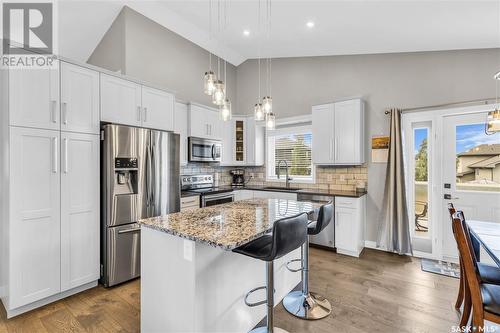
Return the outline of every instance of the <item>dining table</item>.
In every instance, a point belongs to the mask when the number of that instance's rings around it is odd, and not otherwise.
[[[496,264],[500,267],[500,223],[496,222],[492,222],[473,220],[468,220],[467,223],[472,234],[472,236],[476,238],[482,246],[486,252]]]

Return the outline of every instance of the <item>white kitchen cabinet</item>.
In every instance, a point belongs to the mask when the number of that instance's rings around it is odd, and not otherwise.
[[[61,111],[60,115],[61,123],[61,130],[84,133],[99,134],[99,73],[95,71],[85,68],[64,62],[61,62]]]
[[[223,126],[222,125],[223,121],[219,118],[219,114],[217,110],[212,108],[192,103],[188,104],[188,114],[189,136],[197,137],[201,138],[221,140],[222,138]]]
[[[254,198],[275,199],[298,200],[297,199],[297,194],[295,193],[283,192],[275,191],[277,192],[271,191],[266,191],[254,190]]]
[[[38,69],[34,70],[24,69],[13,69],[8,71],[8,96],[10,125],[46,129],[51,129],[58,130],[60,127],[59,102],[59,78],[58,61],[53,69]]]
[[[99,135],[61,132],[61,223],[60,227],[61,237],[61,291],[65,291],[90,282],[98,280],[100,276],[99,265],[100,255],[99,248],[100,244],[99,231],[99,197],[100,193],[99,180],[100,167],[99,162]]]
[[[254,191],[250,190],[246,190],[240,189],[234,191],[234,201],[239,201],[243,200],[252,199],[254,198]]]
[[[314,164],[333,165],[359,165],[365,163],[364,134],[364,104],[362,100],[358,99],[354,99],[329,104],[313,106],[312,111],[312,131],[313,135],[312,150],[312,159]]]
[[[174,97],[172,94],[156,89],[144,86],[142,86],[142,126],[145,127],[168,131],[174,130]]]
[[[256,123],[253,116],[252,117],[248,117],[246,122],[247,126],[247,132],[246,139],[247,137],[246,148],[246,165],[255,166],[263,166],[265,158],[265,127]]]
[[[138,126],[142,126],[142,102],[141,98],[142,92],[141,85],[133,82],[109,75],[104,74],[100,73],[101,97],[101,120],[112,123],[127,125]]]
[[[188,149],[187,143],[188,131],[188,109],[187,105],[183,103],[179,102],[175,103],[174,126],[174,132],[180,134],[180,165],[187,165],[188,161],[188,153],[187,149]]]
[[[60,289],[60,157],[60,132],[51,130],[10,127],[10,190],[9,201],[6,207],[10,210],[10,219],[9,223],[10,233],[8,240],[10,256],[10,264],[4,263],[9,272],[8,310],[34,302],[58,293]]]
[[[365,196],[358,198],[335,197],[335,214],[334,218],[335,228],[335,244],[338,253],[358,257],[363,249],[364,247],[364,234],[366,214],[366,199]]]
[[[325,105],[312,106],[312,157],[313,163],[320,164],[328,164],[333,162],[333,142],[332,133],[334,130],[333,122],[334,112],[334,104],[327,104]]]
[[[264,165],[265,151],[265,128],[255,123],[254,118],[245,116],[234,116],[231,120],[222,124],[223,128],[222,136],[223,138],[223,151],[221,165],[232,166],[260,166]]]

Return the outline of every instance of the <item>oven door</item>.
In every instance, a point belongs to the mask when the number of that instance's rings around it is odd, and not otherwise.
[[[210,140],[192,137],[189,137],[189,162],[220,162],[221,156],[221,145],[220,141],[214,140]]]
[[[202,207],[207,207],[221,204],[233,202],[234,200],[234,194],[231,192],[227,193],[210,195],[202,195]]]

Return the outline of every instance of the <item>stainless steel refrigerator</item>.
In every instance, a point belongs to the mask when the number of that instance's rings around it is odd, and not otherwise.
[[[137,223],[138,219],[166,214],[180,211],[179,151],[180,141],[178,134],[141,128],[109,124],[102,127],[101,159],[101,283],[108,287],[138,277],[140,273],[140,228]]]

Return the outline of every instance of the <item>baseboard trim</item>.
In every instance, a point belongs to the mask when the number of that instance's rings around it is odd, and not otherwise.
[[[369,241],[365,240],[365,248],[368,248],[377,250],[381,251],[388,252],[385,248],[381,247],[377,247],[377,245],[375,241]]]
[[[94,281],[83,285],[57,294],[43,299],[20,307],[10,310],[6,309],[7,317],[8,319],[48,304],[62,299],[81,292],[88,289],[95,287],[99,283],[96,281]]]

